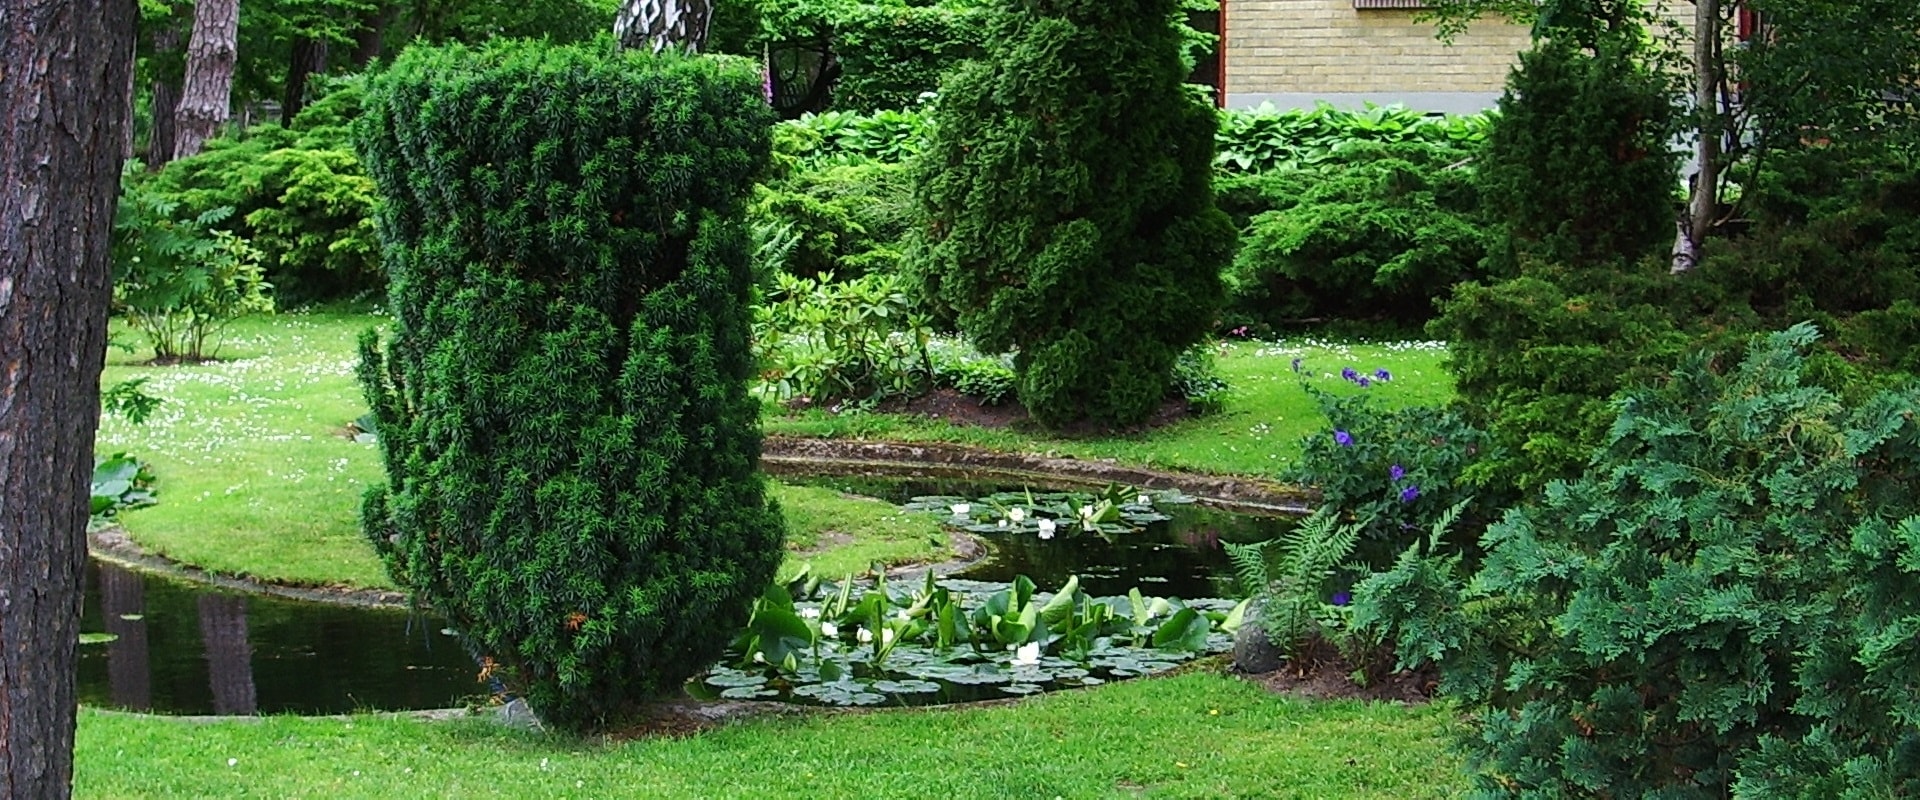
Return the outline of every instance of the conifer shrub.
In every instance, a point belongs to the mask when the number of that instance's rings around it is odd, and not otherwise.
[[[719,657],[780,561],[782,522],[757,470],[759,403],[748,395],[751,272],[742,209],[753,179],[767,165],[769,116],[753,66],[726,60],[606,53],[605,43],[569,48],[510,42],[481,49],[412,47],[372,84],[356,134],[366,167],[385,198],[378,218],[391,280],[392,339],[383,349],[371,331],[363,340],[360,375],[380,432],[388,482],[366,494],[363,527],[396,579],[437,610],[551,724],[584,731],[617,718],[635,703],[671,690]]]
[[[1685,360],[1662,387],[1623,394],[1618,419],[1578,480],[1553,483],[1538,500],[1509,511],[1480,540],[1487,559],[1468,581],[1457,558],[1410,550],[1394,568],[1356,587],[1356,621],[1396,640],[1402,667],[1438,660],[1446,688],[1479,718],[1471,749],[1485,796],[1758,797],[1904,797],[1920,792],[1920,538],[1920,389],[1911,384],[1852,404],[1805,381],[1806,355],[1817,334],[1809,325],[1755,338],[1743,357],[1704,350]]]
[[[1141,421],[1167,397],[1177,354],[1209,332],[1223,299],[1219,273],[1233,246],[1235,229],[1214,204],[1211,187],[1216,116],[1182,89],[1181,35],[1169,21],[1175,0],[999,0],[989,23],[987,58],[959,70],[946,84],[936,107],[934,138],[918,164],[922,240],[908,266],[936,318],[952,322],[984,351],[1015,351],[1020,400],[1040,423],[1053,427],[1080,419],[1116,426]]]
[[[1661,79],[1637,64],[1632,48],[1643,45],[1628,37],[1604,38],[1590,50],[1574,44],[1571,35],[1548,35],[1522,56],[1510,76],[1478,171],[1487,208],[1507,229],[1506,247],[1496,252],[1496,268],[1510,276],[1517,257],[1571,265],[1614,264],[1646,256],[1672,240],[1677,209],[1677,156],[1671,145],[1677,126],[1674,107]]]

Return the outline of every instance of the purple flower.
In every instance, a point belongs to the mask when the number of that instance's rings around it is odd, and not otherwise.
[[[1331,598],[1331,604],[1335,606],[1347,606],[1351,601],[1351,596],[1350,592],[1344,591],[1340,591],[1333,594]]]
[[[1341,377],[1349,381],[1353,381],[1359,378],[1357,371],[1351,367],[1345,367],[1341,372]]]
[[[1298,373],[1301,371],[1302,363],[1302,358],[1297,357],[1292,359],[1291,366],[1293,372]]]
[[[1370,379],[1364,376],[1362,376],[1357,378],[1356,382],[1360,387],[1365,388],[1369,387],[1371,383]]]
[[[1394,464],[1389,468],[1390,481],[1397,482],[1402,479],[1406,474],[1404,468],[1398,464]]]
[[[1342,447],[1350,447],[1353,443],[1353,438],[1349,433],[1343,430],[1335,430],[1333,435],[1337,444]]]
[[[1392,377],[1390,372],[1384,368],[1377,368],[1374,373],[1375,378],[1381,381],[1390,381]]]
[[[1410,484],[1400,492],[1400,502],[1407,503],[1411,502],[1420,496],[1420,490],[1418,486],[1414,484]]]

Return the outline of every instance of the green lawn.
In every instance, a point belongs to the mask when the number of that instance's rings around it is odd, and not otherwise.
[[[1279,697],[1238,679],[1210,674],[1190,674],[1056,693],[995,706],[800,716],[737,722],[698,736],[587,743],[471,722],[424,722],[368,715],[351,719],[287,717],[208,723],[82,710],[78,734],[74,794],[81,797],[389,797],[934,798],[1425,798],[1453,796],[1465,789],[1458,762],[1445,743],[1459,723],[1446,706],[1420,708],[1353,702],[1311,702]]]
[[[303,313],[241,319],[232,326],[219,362],[187,367],[138,367],[148,353],[110,352],[106,383],[145,375],[149,392],[166,399],[156,417],[141,427],[111,418],[102,421],[101,452],[128,451],[152,462],[159,477],[160,504],[125,515],[124,523],[135,542],[170,558],[210,570],[300,584],[392,588],[383,570],[361,538],[357,518],[362,490],[382,476],[376,445],[354,442],[344,428],[367,408],[353,375],[358,332],[386,321],[364,314]],[[1300,385],[1302,379],[1336,392],[1374,391],[1391,403],[1440,402],[1452,391],[1441,363],[1445,351],[1435,343],[1351,344],[1304,340],[1278,343],[1236,342],[1221,346],[1220,369],[1234,387],[1224,411],[1148,432],[1100,439],[1063,439],[1027,432],[960,427],[919,418],[866,413],[833,417],[817,410],[791,416],[770,405],[764,427],[771,433],[963,442],[1006,450],[1113,459],[1127,464],[1271,476],[1322,420]],[[814,489],[776,486],[776,495],[788,511],[793,548],[807,560],[822,574],[841,574],[876,561],[893,564],[936,559],[945,554],[933,522],[903,518],[883,504]],[[1391,370],[1395,380],[1363,391],[1337,376],[1344,367]],[[1292,372],[1293,358],[1302,358],[1302,374]]]

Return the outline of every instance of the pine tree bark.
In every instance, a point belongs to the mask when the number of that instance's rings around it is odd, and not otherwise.
[[[238,0],[198,0],[195,5],[193,29],[189,41],[181,98],[176,111],[176,136],[173,159],[195,156],[230,116],[231,90],[237,54]]]
[[[145,159],[148,170],[157,170],[172,159],[175,145],[175,112],[179,104],[181,88],[178,77],[159,74],[150,85],[150,109],[151,121]],[[156,56],[178,51],[182,44],[181,30],[173,24],[169,24],[152,33],[152,43]]]
[[[281,125],[287,127],[306,105],[306,91],[310,76],[317,74],[325,74],[328,68],[329,48],[326,42],[310,38],[303,37],[296,40],[292,48],[288,73],[285,83],[281,109]]]
[[[0,797],[65,798],[71,791],[76,656],[94,439],[99,413],[99,378],[106,346],[111,224],[118,192],[136,16],[133,0],[0,0]]]
[[[616,18],[614,32],[620,47],[628,48],[648,47],[654,54],[670,47],[698,53],[704,46],[712,15],[712,0],[623,0]]]
[[[391,24],[397,9],[391,4],[382,3],[361,15],[361,26],[355,35],[355,45],[352,57],[354,66],[357,70],[366,68],[382,55],[386,28]]]

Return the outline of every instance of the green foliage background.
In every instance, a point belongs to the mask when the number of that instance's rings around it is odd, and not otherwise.
[[[1185,94],[1178,32],[1167,21],[1175,7],[1171,0],[1002,2],[989,27],[989,57],[962,70],[947,83],[935,113],[935,137],[917,166],[918,194],[924,213],[919,249],[909,267],[935,317],[953,322],[985,351],[1017,349],[1020,397],[1036,420],[1052,427],[1082,418],[1105,424],[1137,423],[1166,399],[1174,358],[1209,330],[1223,297],[1218,274],[1232,247],[1233,228],[1211,199],[1214,112]]]
[[[757,470],[759,405],[745,390],[753,370],[746,303],[751,281],[742,205],[752,180],[767,165],[769,118],[752,65],[723,60],[607,54],[605,41],[584,48],[508,42],[483,49],[415,47],[373,83],[357,136],[367,167],[386,197],[379,219],[390,271],[394,336],[384,351],[367,335],[360,374],[379,427],[389,482],[368,492],[363,515],[365,530],[398,581],[443,613],[478,653],[492,659],[550,724],[586,730],[616,718],[637,702],[670,691],[718,656],[780,561],[782,523]]]

